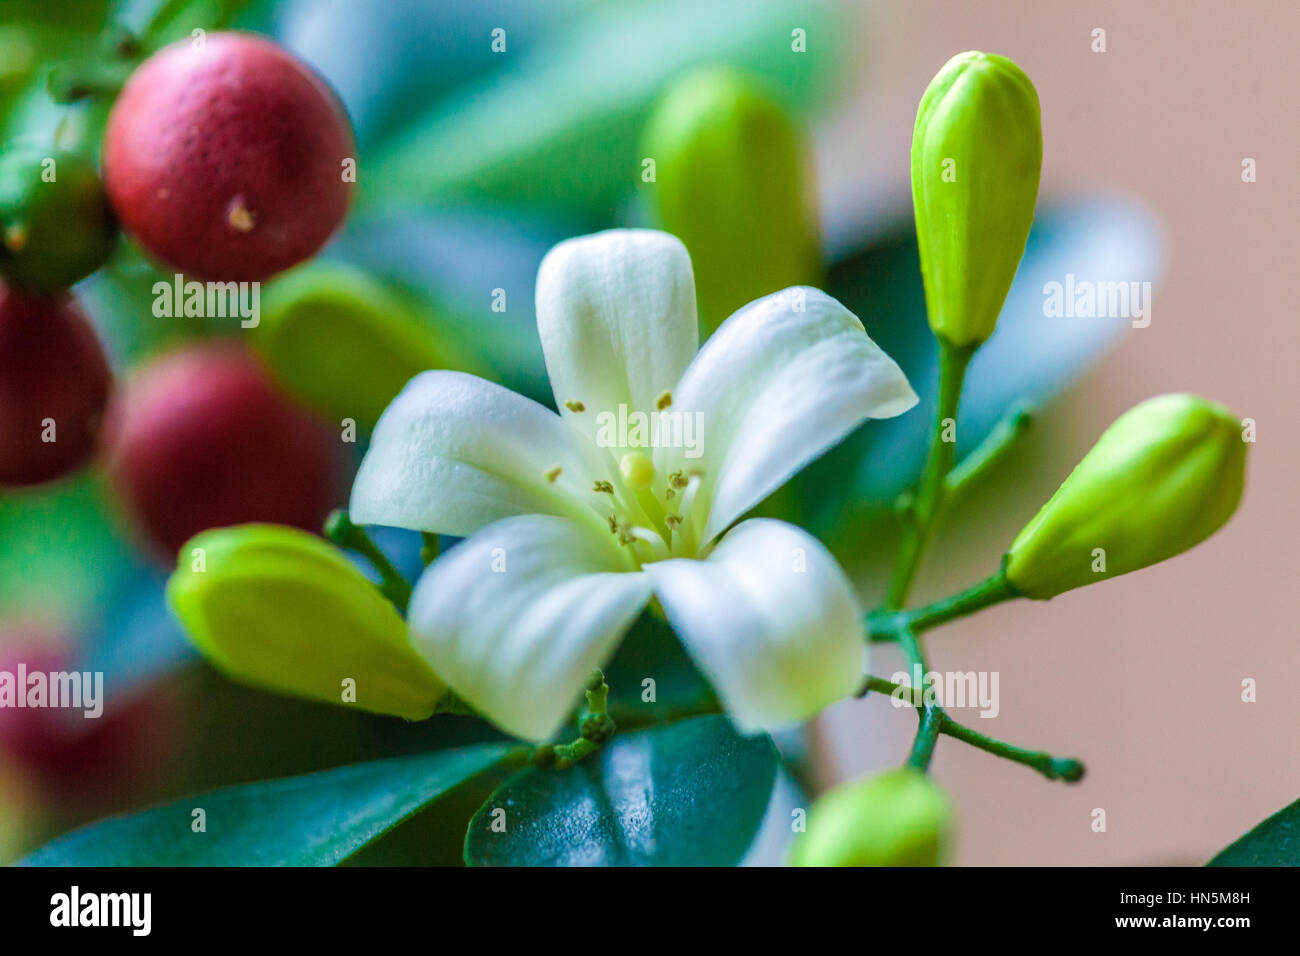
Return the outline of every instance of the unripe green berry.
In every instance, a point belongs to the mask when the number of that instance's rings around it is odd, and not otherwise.
[[[77,153],[21,147],[0,157],[0,272],[15,285],[47,295],[64,290],[94,272],[107,261],[116,243],[117,225],[99,177],[91,161]]]
[[[643,163],[653,159],[655,176],[646,188],[658,224],[684,241],[693,264],[702,336],[707,335],[736,309],[771,292],[798,285],[820,285],[821,255],[807,134],[791,114],[754,79],[732,69],[710,68],[692,73],[673,86],[648,120],[642,147]]]
[[[796,839],[791,858],[792,866],[938,866],[946,861],[952,837],[953,810],[947,797],[927,775],[912,767],[901,767],[835,787],[816,801],[809,814],[806,833]]]
[[[1236,509],[1243,491],[1247,444],[1243,439],[1242,424],[1226,407],[1191,394],[1168,394],[1149,399],[1123,414],[1105,432],[1050,499],[1014,540],[1003,561],[1008,579],[1022,595],[1043,600],[1074,588],[1152,565],[1191,548],[1221,527]]]
[[[1022,256],[1034,214],[1042,162],[1042,137],[1039,101],[1032,83],[1017,65],[1004,57],[972,51],[953,56],[931,82],[918,107],[911,152],[911,174],[918,243],[930,326],[936,335],[954,346],[977,346],[991,335]]]

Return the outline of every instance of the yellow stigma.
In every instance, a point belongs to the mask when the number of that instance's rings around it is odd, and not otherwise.
[[[634,489],[643,489],[649,487],[655,477],[655,468],[650,458],[641,452],[629,452],[623,456],[620,462],[620,470],[627,484]]]

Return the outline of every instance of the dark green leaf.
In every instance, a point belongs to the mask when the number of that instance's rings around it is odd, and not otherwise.
[[[20,861],[28,866],[226,866],[259,865],[334,866],[451,788],[502,760],[509,745],[485,745],[352,765],[313,774],[221,789],[132,815],[111,818],[61,836]],[[196,809],[205,811],[206,832],[192,830]]]
[[[1300,799],[1268,818],[1214,857],[1207,865],[1215,867],[1300,867]]]
[[[583,865],[732,866],[744,856],[764,816],[779,760],[769,736],[741,738],[721,716],[703,716],[652,730],[617,735],[603,750],[569,770],[529,768],[512,777],[488,799],[471,820],[465,843],[465,860],[473,865]]]

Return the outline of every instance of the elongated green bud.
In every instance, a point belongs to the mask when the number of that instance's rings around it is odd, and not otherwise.
[[[355,268],[326,263],[314,263],[285,274],[267,287],[259,323],[252,331],[251,341],[286,391],[334,422],[352,418],[364,432],[372,429],[383,409],[413,376],[429,368],[463,367],[463,363],[417,318],[409,304],[374,278]]]
[[[303,531],[277,525],[251,524],[202,532],[184,545],[167,588],[168,600],[192,642],[219,669],[237,681],[281,693],[417,720],[429,717],[446,687],[410,645],[404,621],[371,583],[332,545]]]
[[[977,346],[991,335],[1022,256],[1033,217],[1041,172],[1042,140],[1039,100],[1031,82],[1017,65],[1005,57],[971,51],[952,57],[931,82],[919,104],[911,150],[911,175],[917,234],[929,321],[933,332],[953,346]]]
[[[690,253],[694,270],[702,337],[708,334],[735,310],[753,300],[794,285],[821,285],[821,256],[808,140],[805,130],[756,80],[728,68],[708,68],[688,75],[669,90],[648,121],[643,141],[641,173],[655,217],[663,228],[681,238]]]
[[[929,777],[913,767],[902,767],[835,787],[816,801],[809,814],[806,833],[795,841],[791,861],[796,866],[937,866],[946,861],[952,837],[952,807],[947,797]]]
[[[1027,597],[1045,599],[1068,590],[1149,566],[1191,548],[1221,527],[1236,509],[1243,491],[1247,443],[1243,439],[1241,422],[1224,406],[1191,394],[1168,394],[1149,399],[1120,416],[1105,432],[1050,499],[1015,539],[1003,560],[1007,576],[1016,589]]]

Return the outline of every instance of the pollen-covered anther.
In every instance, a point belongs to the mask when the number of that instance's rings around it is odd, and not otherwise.
[[[549,483],[554,483],[562,473],[562,469],[559,465],[550,469],[544,473],[545,480]]]
[[[576,400],[569,400],[564,403],[566,408],[573,413],[580,413],[585,411],[585,405],[583,402]]]
[[[599,479],[594,481],[592,490],[598,493],[613,494],[614,490],[612,484],[608,481]]]
[[[669,484],[670,488],[679,490],[684,488],[688,485],[689,481],[679,469],[669,475]]]
[[[656,399],[656,409],[662,411],[671,406],[673,399],[670,391],[665,391]]]
[[[683,521],[682,517],[677,514],[667,514],[664,519],[666,526],[671,529],[675,530],[680,527]]]
[[[635,489],[644,489],[650,486],[655,476],[655,470],[653,462],[648,456],[641,452],[633,451],[623,455],[620,462],[620,470],[628,486]]]

